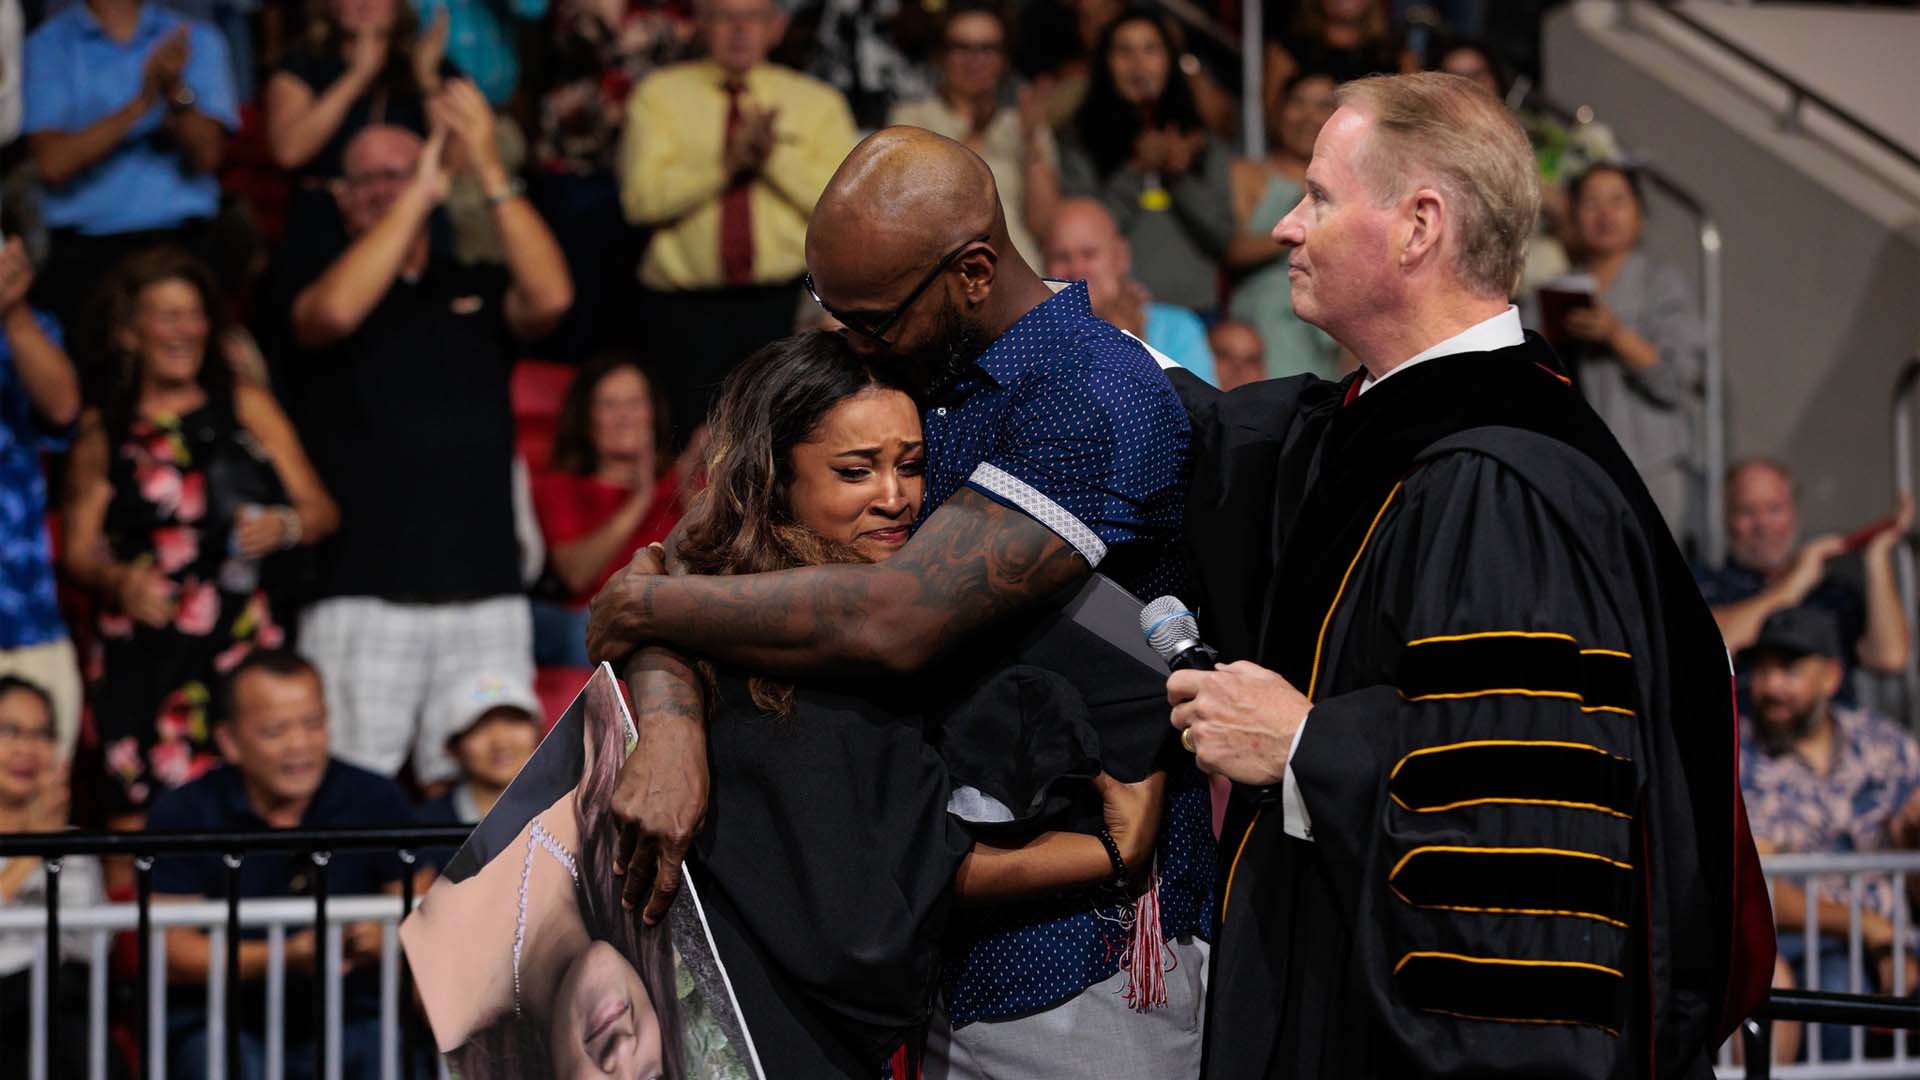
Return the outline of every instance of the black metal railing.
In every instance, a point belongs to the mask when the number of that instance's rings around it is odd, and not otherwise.
[[[1790,123],[1795,120],[1802,105],[1810,103],[1820,108],[1857,135],[1910,166],[1920,170],[1920,154],[1899,142],[1843,105],[1791,75],[1680,6],[1679,0],[1658,0],[1659,5],[1667,16],[1783,87],[1790,96],[1787,117]]]
[[[0,856],[40,858],[46,873],[45,903],[47,994],[43,1016],[47,1062],[58,1061],[62,1032],[54,1002],[56,978],[61,962],[61,859],[74,856],[131,857],[135,875],[137,1007],[134,1011],[139,1047],[148,1055],[165,1040],[148,1028],[152,1012],[152,872],[155,857],[187,855],[219,856],[226,868],[227,923],[221,977],[225,986],[222,1060],[226,1077],[235,1075],[241,1061],[238,972],[241,934],[240,870],[248,856],[269,853],[304,855],[312,863],[314,921],[324,939],[327,925],[329,864],[337,851],[391,851],[408,867],[416,865],[419,851],[460,846],[471,832],[467,826],[435,827],[391,827],[223,833],[169,832],[0,834]],[[327,1023],[330,978],[314,979],[314,1076],[327,1077]],[[402,1068],[410,1068],[414,1058],[411,1024],[400,1024]],[[401,912],[411,911],[415,901],[413,873],[401,875]]]
[[[1920,1031],[1920,1002],[1908,999],[1808,990],[1775,990],[1756,1015],[1742,1025],[1745,1080],[1770,1080],[1772,1073],[1772,1021],[1788,1021],[1903,1031]]]

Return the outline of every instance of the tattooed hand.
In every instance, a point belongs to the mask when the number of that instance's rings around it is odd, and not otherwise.
[[[589,603],[589,618],[586,641],[589,661],[595,666],[604,661],[620,666],[644,640],[641,622],[648,579],[666,573],[665,558],[660,544],[651,544],[636,551],[629,563],[610,578]]]
[[[616,874],[624,874],[623,902],[629,909],[644,906],[640,917],[650,926],[662,919],[680,887],[682,862],[703,821],[709,794],[704,725],[705,707],[697,674],[681,659],[664,648],[652,647],[640,650],[624,673],[636,705],[637,745],[619,771],[610,807],[621,828],[613,865]]]

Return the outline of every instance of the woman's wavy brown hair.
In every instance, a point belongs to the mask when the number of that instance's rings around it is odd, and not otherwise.
[[[809,331],[770,343],[742,362],[727,379],[710,418],[706,488],[696,496],[683,522],[678,555],[691,572],[714,575],[752,574],[815,565],[867,561],[856,549],[818,534],[795,520],[790,503],[794,448],[809,439],[829,411],[844,400],[874,388],[909,392],[897,377],[857,356],[836,331]],[[782,718],[792,715],[793,687],[757,677],[748,682],[755,705]]]

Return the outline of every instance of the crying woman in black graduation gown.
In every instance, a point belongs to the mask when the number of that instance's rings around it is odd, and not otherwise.
[[[851,684],[797,686],[743,672],[709,669],[710,809],[688,863],[761,1061],[772,1077],[878,1076],[903,1046],[915,1062],[938,978],[939,939],[950,907],[1100,887],[1115,876],[1107,849],[1093,832],[1104,822],[1129,868],[1149,862],[1163,808],[1161,775],[1123,785],[1102,772],[1100,741],[1075,685],[1050,670],[1015,663],[948,684],[930,675],[899,686],[875,677]],[[754,573],[833,562],[885,560],[904,546],[920,508],[925,451],[919,415],[911,396],[854,355],[837,335],[817,331],[776,342],[747,359],[730,377],[713,414],[708,483],[683,524],[676,553],[690,573]],[[949,812],[950,801],[973,817],[1000,823],[971,827]]]

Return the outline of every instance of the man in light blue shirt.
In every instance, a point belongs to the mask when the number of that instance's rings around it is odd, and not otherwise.
[[[1061,201],[1043,245],[1046,273],[1051,279],[1086,280],[1095,315],[1141,340],[1207,382],[1216,383],[1215,362],[1204,323],[1189,309],[1155,302],[1131,276],[1131,249],[1108,210],[1095,199],[1075,198]]]
[[[89,292],[127,253],[156,243],[175,242],[194,248],[218,208],[219,188],[215,176],[227,134],[239,126],[225,42],[212,27],[142,0],[87,0],[54,11],[25,40],[24,132],[47,191],[43,216],[53,233],[53,249],[35,300],[70,323]]]

